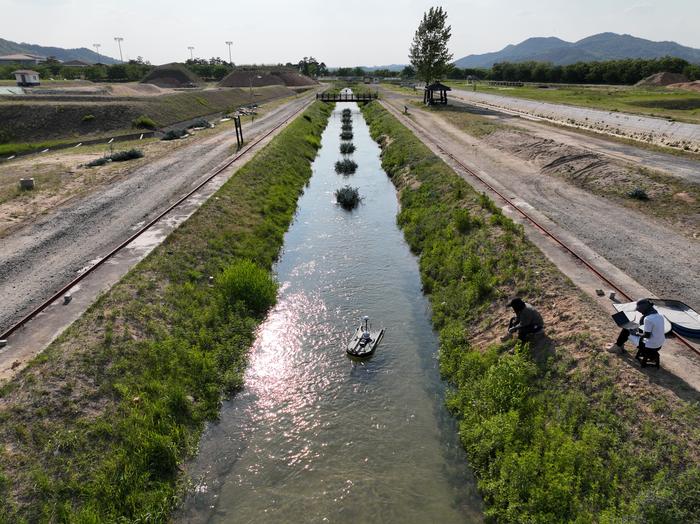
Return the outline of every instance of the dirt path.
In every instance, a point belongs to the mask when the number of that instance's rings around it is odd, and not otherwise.
[[[696,152],[700,151],[700,125],[644,116],[550,103],[455,89],[451,93],[454,98],[468,102],[474,102],[498,109],[504,109],[542,118],[566,125],[579,127],[602,133],[629,138],[655,144]]]
[[[84,197],[73,200],[19,229],[2,239],[3,247],[0,253],[0,294],[3,298],[0,308],[0,332],[4,330],[74,277],[80,271],[126,238],[136,229],[193,187],[211,171],[231,155],[236,140],[232,133],[225,132],[178,149],[171,154],[137,169],[126,178]],[[271,129],[307,102],[309,97],[303,97],[277,107],[255,122],[244,127],[245,139],[249,141]]]

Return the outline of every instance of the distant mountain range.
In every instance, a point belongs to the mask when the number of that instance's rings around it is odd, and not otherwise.
[[[666,56],[678,57],[700,65],[700,49],[688,47],[670,41],[656,42],[632,36],[607,32],[594,35],[572,43],[555,37],[538,37],[530,38],[516,45],[509,45],[500,51],[477,55],[469,55],[455,61],[456,66],[462,68],[489,68],[496,62],[512,62],[535,61],[550,62],[557,65],[565,65],[583,61],[600,61],[630,58],[658,58]]]
[[[47,57],[52,56],[61,61],[80,60],[85,62],[94,63],[98,62],[98,53],[87,48],[67,49],[56,47],[47,47],[34,44],[22,43],[18,43],[0,38],[0,56],[5,55],[23,53],[29,53]],[[104,64],[114,64],[120,61],[100,53],[99,57],[99,61]]]

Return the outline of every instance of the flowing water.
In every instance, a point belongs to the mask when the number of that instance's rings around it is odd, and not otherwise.
[[[380,166],[379,149],[355,103],[339,103],[322,137],[323,146],[313,165],[313,177],[300,200],[297,216],[288,233],[275,273],[281,285],[277,304],[260,328],[251,353],[243,390],[223,406],[220,421],[210,424],[203,435],[198,456],[188,469],[196,484],[177,520],[184,522],[440,522],[481,522],[481,504],[457,435],[456,424],[444,407],[444,386],[440,381],[436,357],[438,340],[430,325],[428,302],[422,294],[417,259],[410,252],[396,223],[398,204],[394,187]],[[386,334],[373,357],[365,361],[352,361],[343,349],[364,314],[369,315],[375,326],[385,326]],[[340,112],[347,107],[353,110],[356,174],[345,177],[334,173],[334,162],[339,159]],[[358,187],[364,200],[353,212],[346,211],[335,204],[334,190],[346,184]]]

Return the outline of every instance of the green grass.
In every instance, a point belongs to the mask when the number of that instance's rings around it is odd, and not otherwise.
[[[232,177],[211,199],[92,307],[0,392],[0,439],[0,522],[166,522],[181,492],[179,465],[195,451],[204,423],[217,417],[223,393],[231,393],[241,386],[247,351],[253,341],[254,330],[275,299],[275,283],[269,276],[300,195],[311,174],[310,163],[316,155],[320,136],[331,110],[330,105],[316,103],[294,122]]]
[[[478,84],[477,92],[487,93],[539,101],[579,106],[653,116],[692,123],[700,123],[700,93],[662,88],[641,88],[561,87],[542,89],[530,86],[501,88]],[[447,84],[456,88],[472,90],[470,86],[458,81],[451,81]]]
[[[699,425],[698,400],[684,401],[674,397],[670,412],[684,414],[667,425],[640,415],[645,399],[622,392],[608,354],[599,352],[594,340],[586,331],[567,331],[532,346],[510,342],[494,344],[486,348],[472,343],[471,333],[503,322],[505,297],[520,292],[536,303],[545,302],[549,290],[561,301],[568,294],[579,296],[572,286],[525,238],[523,232],[484,195],[479,195],[377,103],[368,104],[363,110],[373,136],[382,146],[382,165],[400,192],[401,210],[397,219],[412,250],[418,255],[423,286],[431,301],[433,324],[440,334],[439,369],[451,385],[446,404],[459,420],[459,433],[484,499],[487,518],[492,522],[535,523],[564,522],[696,522],[700,517],[700,475],[697,444],[682,434]],[[571,357],[573,353],[589,355],[581,360]]]

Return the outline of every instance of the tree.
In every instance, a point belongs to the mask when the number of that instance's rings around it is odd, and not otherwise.
[[[410,79],[415,77],[415,70],[412,66],[408,65],[403,68],[403,69],[401,73],[401,77],[405,79]]]
[[[432,7],[424,15],[415,33],[409,56],[410,61],[416,71],[417,77],[429,84],[444,77],[450,69],[453,56],[449,51],[447,45],[451,36],[451,26],[446,26],[447,12],[440,7]]]

